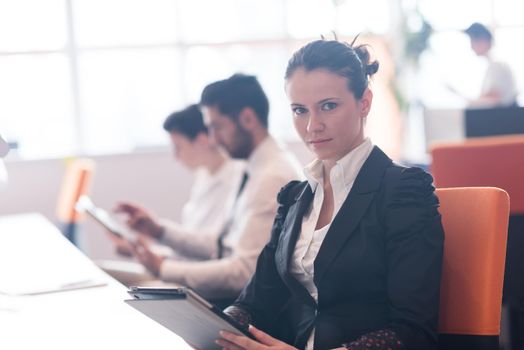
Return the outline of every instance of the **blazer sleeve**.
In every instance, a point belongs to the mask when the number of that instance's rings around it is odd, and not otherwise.
[[[238,298],[232,306],[225,310],[232,317],[243,323],[249,322],[260,328],[270,332],[280,311],[290,297],[290,292],[278,273],[275,258],[275,254],[278,244],[280,235],[288,210],[294,187],[300,183],[297,181],[293,181],[282,188],[277,197],[279,204],[272,228],[270,241],[266,244],[258,258],[255,272],[246,286]]]
[[[382,223],[385,229],[385,244],[388,273],[386,281],[390,306],[391,329],[395,332],[405,349],[431,349],[435,347],[437,340],[438,312],[444,238],[444,233],[441,222],[441,217],[438,211],[439,203],[435,194],[431,176],[418,168],[408,168],[392,167],[386,174],[386,180],[382,201]]]
[[[387,285],[391,323],[384,329],[364,335],[355,341],[344,346],[351,350],[367,349],[366,344],[373,349],[400,349],[411,350],[436,348],[439,304],[439,297],[444,236],[440,215],[438,211],[439,202],[435,194],[431,176],[418,168],[407,168],[393,167],[387,170],[384,185],[379,198],[379,213],[385,234],[385,249],[387,269]]]

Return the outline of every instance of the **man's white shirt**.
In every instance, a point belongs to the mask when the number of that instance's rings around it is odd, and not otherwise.
[[[227,160],[216,173],[212,174],[205,169],[200,169],[196,171],[188,202],[183,207],[180,223],[167,219],[159,220],[165,231],[160,242],[173,248],[176,254],[180,258],[197,260],[208,259],[212,257],[216,248],[212,241],[216,242],[216,237],[229,218],[236,196],[242,175],[245,170],[245,161]]]
[[[488,66],[482,83],[481,94],[486,94],[494,92],[498,94],[499,100],[497,105],[504,106],[508,106],[514,103],[518,94],[518,92],[514,76],[508,64],[504,62],[496,61],[488,57]],[[489,108],[493,106],[485,106]]]
[[[246,168],[249,178],[242,192],[235,202],[231,225],[223,240],[224,252],[224,258],[217,259],[218,251],[218,240],[221,230],[204,234],[193,235],[189,232],[167,229],[163,241],[178,251],[179,246],[192,247],[202,253],[200,257],[208,260],[202,261],[191,261],[165,260],[160,269],[160,277],[167,282],[173,282],[191,287],[207,297],[218,298],[227,298],[236,296],[244,286],[254,272],[258,255],[269,239],[271,228],[277,209],[276,197],[281,188],[290,181],[302,178],[299,164],[289,151],[280,146],[272,137],[268,136],[254,151],[246,162]]]

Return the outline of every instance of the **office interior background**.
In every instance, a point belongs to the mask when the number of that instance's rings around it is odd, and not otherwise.
[[[13,147],[6,161],[10,181],[0,194],[0,215],[36,211],[55,221],[56,202],[68,159],[90,156],[98,163],[90,195],[100,206],[111,209],[118,200],[130,200],[141,204],[162,216],[177,219],[192,182],[190,173],[172,159],[168,138],[161,126],[164,119],[171,112],[198,101],[201,90],[207,83],[241,72],[257,75],[271,100],[270,130],[278,139],[289,144],[303,163],[311,157],[300,143],[294,129],[284,90],[283,76],[287,60],[293,51],[309,40],[336,35],[342,40],[350,41],[359,33],[358,42],[369,43],[381,67],[372,84],[375,95],[374,107],[367,125],[367,132],[391,157],[400,162],[423,163],[428,161],[422,114],[434,110],[461,110],[468,102],[453,91],[470,98],[478,95],[486,62],[471,51],[468,37],[461,31],[476,20],[492,28],[495,38],[494,55],[509,64],[513,71],[520,91],[524,88],[524,51],[519,48],[524,32],[524,3],[520,0],[367,0],[19,0],[0,0],[0,131]],[[81,229],[81,247],[92,259],[114,257],[113,248],[97,225],[86,220]]]

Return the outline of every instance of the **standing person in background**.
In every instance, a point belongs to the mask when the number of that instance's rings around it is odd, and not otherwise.
[[[236,196],[245,164],[240,161],[232,160],[221,150],[215,145],[210,143],[201,112],[198,105],[191,105],[183,110],[175,112],[168,116],[164,123],[163,127],[169,134],[175,159],[188,168],[194,173],[194,180],[191,190],[189,199],[183,207],[180,223],[165,219],[159,219],[138,205],[127,202],[118,203],[116,211],[126,213],[128,217],[128,227],[151,236],[156,236],[167,227],[171,230],[192,233],[187,235],[187,239],[197,246],[196,242],[206,241],[214,238],[209,236],[220,230],[226,222]],[[99,262],[101,267],[126,285],[140,283],[155,277],[145,274],[146,270],[137,266],[126,265],[126,269],[122,269],[122,263]],[[199,259],[206,254],[179,243],[174,249],[178,258],[191,259]],[[130,256],[134,250],[130,243],[109,233],[119,253]]]
[[[489,55],[493,45],[493,36],[487,27],[482,24],[475,22],[463,31],[469,36],[472,50],[479,56],[485,57],[488,62],[488,67],[483,80],[481,90],[480,96],[470,102],[470,107],[477,107],[481,108],[490,107],[495,107],[516,106],[516,98],[518,94],[514,77],[507,63],[496,61]]]
[[[299,164],[291,153],[281,147],[269,134],[268,127],[269,101],[255,76],[236,74],[229,78],[209,84],[202,92],[201,103],[204,120],[209,132],[210,138],[233,158],[246,160],[246,170],[229,220],[220,231],[215,232],[214,239],[200,240],[192,239],[193,234],[164,226],[159,230],[142,230],[136,227],[140,231],[169,245],[174,249],[189,249],[200,252],[201,261],[183,261],[167,259],[153,253],[145,241],[139,240],[135,250],[137,256],[152,273],[159,276],[163,281],[188,286],[219,305],[229,303],[237,296],[254,272],[257,257],[269,238],[273,219],[277,209],[276,195],[282,187],[290,181],[301,178]],[[131,222],[136,222],[132,212],[128,212]]]
[[[278,194],[279,207],[269,241],[259,257],[255,274],[234,304],[224,311],[244,325],[251,324],[250,331],[256,340],[223,331],[217,343],[225,349],[293,349],[322,350],[326,349],[427,350],[436,349],[440,283],[444,235],[431,176],[418,168],[408,168],[397,165],[364,135],[364,125],[372,103],[373,94],[368,85],[369,78],[378,70],[378,61],[371,61],[366,46],[355,46],[334,40],[319,40],[310,43],[298,50],[289,61],[285,76],[287,93],[296,129],[302,140],[317,158],[304,169],[308,181],[291,183]]]

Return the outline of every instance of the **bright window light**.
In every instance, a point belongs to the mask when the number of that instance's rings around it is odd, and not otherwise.
[[[3,96],[0,105],[0,123],[3,129],[3,135],[9,140],[18,142],[19,150],[15,150],[11,153],[27,158],[36,158],[60,156],[69,156],[77,151],[75,140],[74,114],[72,105],[71,82],[69,78],[69,67],[65,56],[61,54],[43,54],[41,55],[16,55],[0,57],[0,96]]]
[[[192,0],[179,2],[180,14],[179,19],[183,33],[182,37],[185,42],[206,43],[219,43],[241,40],[274,39],[282,37],[285,33],[284,26],[285,22],[284,17],[285,13],[282,0],[219,0]]]
[[[336,13],[334,4],[330,1],[322,0],[288,0],[287,5],[287,12],[288,20],[287,22],[289,35],[294,38],[319,38],[320,36],[329,34],[336,29],[335,24]]]
[[[154,50],[132,50],[84,53],[80,58],[79,71],[82,114],[81,132],[85,141],[83,148],[87,153],[127,152],[143,146],[165,144],[166,140],[162,124],[167,115],[175,109],[183,107],[183,97],[178,83],[181,78],[178,68],[174,63],[180,61],[175,49],[156,49]]]
[[[392,6],[393,2],[389,0],[369,0],[360,2],[350,1],[339,1],[341,3],[336,9],[336,26],[338,35],[347,35],[352,37],[359,33],[365,33],[386,34],[391,27],[391,15],[393,10]]]
[[[402,37],[399,29],[402,10],[412,13],[418,9],[435,30],[417,68],[407,67],[412,70],[407,90],[416,91],[406,96],[418,98],[428,107],[464,106],[466,100],[450,90],[470,98],[477,95],[486,63],[471,52],[467,37],[460,31],[475,21],[486,23],[495,33],[495,55],[511,65],[520,87],[524,89],[524,55],[516,48],[524,35],[523,0],[400,0],[371,0],[360,2],[353,0],[26,0],[0,0],[0,123],[4,134],[9,140],[18,142],[20,148],[11,155],[26,158],[60,157],[78,154],[128,152],[141,148],[166,146],[168,142],[161,123],[169,113],[199,100],[202,88],[209,83],[238,72],[257,75],[270,99],[270,129],[277,137],[287,140],[296,139],[284,86],[284,71],[290,54],[311,39],[330,37],[333,30],[341,39],[349,40],[359,33],[383,36],[392,56],[401,57]],[[397,62],[399,72],[404,70],[403,62]]]
[[[0,0],[0,51],[9,51],[54,50],[63,48],[66,43],[67,38],[66,33],[66,19],[65,0]]]
[[[522,25],[523,20],[522,15],[524,12],[524,1],[520,0],[498,0],[494,2],[494,17],[496,23],[500,25]]]
[[[73,5],[75,26],[78,45],[82,47],[88,46],[114,46],[145,44],[157,44],[174,43],[177,37],[176,18],[177,14],[175,0],[71,0]]]
[[[433,0],[420,0],[419,5],[420,11],[436,30],[456,29],[461,30],[467,28],[471,23],[475,22],[490,23],[492,18],[492,3],[499,0],[441,0],[437,1]]]

